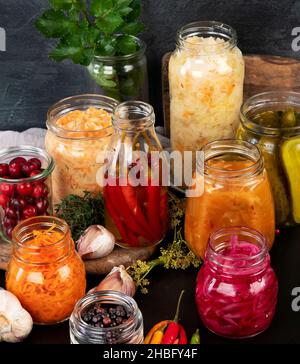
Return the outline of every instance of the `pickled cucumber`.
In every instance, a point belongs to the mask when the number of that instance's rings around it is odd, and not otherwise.
[[[264,160],[265,167],[268,173],[270,182],[271,183],[273,195],[275,203],[276,224],[281,225],[285,223],[288,218],[290,211],[289,202],[286,189],[285,184],[283,173],[281,169],[280,162],[280,158],[277,147],[277,141],[270,141],[270,139],[262,137],[260,140],[259,144]]]
[[[281,156],[284,168],[289,182],[292,200],[292,212],[295,223],[300,223],[300,137],[297,136],[284,141],[281,147]]]

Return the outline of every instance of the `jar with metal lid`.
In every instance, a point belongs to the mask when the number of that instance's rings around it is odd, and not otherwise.
[[[260,150],[263,156],[265,167],[269,175],[275,202],[276,220],[277,226],[290,226],[300,223],[300,195],[299,191],[300,175],[300,93],[285,91],[271,91],[255,95],[248,99],[243,105],[241,109],[241,123],[237,133],[238,138],[249,142],[256,145]]]
[[[169,63],[170,107],[170,125],[171,145],[173,150],[186,151],[197,151],[205,144],[214,140],[234,138],[239,124],[239,110],[242,103],[243,96],[244,62],[242,54],[237,45],[237,36],[235,30],[226,24],[213,21],[200,21],[188,24],[178,31],[176,50],[172,53]]]
[[[271,266],[265,237],[255,230],[244,227],[232,227],[220,229],[211,234],[206,253],[204,263],[199,272],[196,285],[196,305],[203,324],[211,331],[219,335],[231,338],[245,338],[259,334],[268,328],[275,314],[278,290],[278,282],[275,274]]]
[[[48,153],[41,149],[30,146],[22,146],[18,147],[9,147],[0,151],[0,222],[1,228],[0,235],[3,240],[11,240],[13,229],[19,222],[31,217],[43,215],[51,215],[53,210],[52,197],[52,174],[54,167],[54,160]]]
[[[214,231],[223,227],[244,226],[255,229],[265,236],[269,249],[273,244],[275,232],[275,215],[273,198],[267,173],[264,167],[262,155],[257,147],[247,142],[238,140],[223,140],[209,143],[202,148],[204,162],[197,166],[198,170],[197,178],[203,181],[203,193],[198,196],[188,198],[185,219],[185,237],[190,247],[198,257],[204,258],[204,256],[209,236]]]
[[[82,195],[84,191],[95,193],[100,192],[101,188],[97,180],[97,174],[104,162],[101,155],[108,147],[113,133],[111,118],[113,111],[117,104],[116,100],[100,95],[96,95],[88,94],[69,97],[60,101],[51,107],[48,112],[47,125],[48,130],[45,141],[47,150],[54,159],[56,163],[56,167],[53,173],[53,188],[54,204],[59,203],[61,199],[71,194]]]
[[[71,344],[142,344],[144,339],[143,322],[142,314],[133,298],[120,292],[107,290],[88,294],[77,303],[71,316],[69,321],[70,329]],[[107,326],[103,327],[100,323],[91,325],[84,320],[87,310],[94,312],[96,306],[96,313],[102,309],[109,308],[119,308],[120,306],[126,311],[126,316],[122,321],[122,323],[116,326]]]
[[[40,324],[54,324],[66,320],[70,316],[77,301],[84,296],[86,287],[86,277],[84,264],[75,249],[74,243],[71,237],[70,229],[65,221],[51,216],[41,216],[25,220],[16,226],[13,232],[13,254],[8,266],[6,277],[6,288],[18,298],[22,305],[31,315],[35,323]]]

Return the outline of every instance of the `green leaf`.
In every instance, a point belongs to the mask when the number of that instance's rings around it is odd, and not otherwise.
[[[126,35],[122,36],[117,38],[117,42],[118,50],[120,54],[125,55],[131,54],[135,52],[137,48],[137,44],[135,40],[131,37],[132,36]]]
[[[109,14],[103,18],[97,18],[95,22],[97,26],[103,33],[107,34],[112,33],[123,24],[123,20],[121,16],[117,13],[111,13]]]
[[[119,10],[119,14],[120,12],[121,16],[125,16],[129,14],[132,10],[132,8],[128,7],[124,7],[120,9]]]
[[[52,6],[54,10],[67,10],[71,9],[74,2],[74,0],[49,0],[50,5]]]
[[[114,7],[114,5],[113,0],[92,0],[90,8],[90,13],[96,17],[104,16],[107,13],[111,12]]]
[[[111,56],[115,55],[116,49],[116,44],[117,40],[115,36],[106,36],[108,37],[104,37],[98,42],[96,50],[96,54],[102,56]]]
[[[123,32],[123,33],[131,35],[135,35],[143,31],[144,30],[144,26],[142,22],[136,21],[137,22],[133,22],[126,24],[119,29]]]
[[[64,15],[63,11],[53,10],[52,9],[44,12],[44,13],[35,23],[36,28],[48,38],[59,38],[67,34],[71,33],[75,30],[77,25],[76,22],[69,19]]]
[[[132,8],[132,12],[127,16],[126,21],[128,22],[132,22],[137,20],[141,14],[141,0],[133,0],[130,6]]]
[[[90,64],[94,56],[94,50],[91,48],[85,48],[79,44],[81,43],[78,38],[76,43],[73,34],[73,45],[69,40],[63,39],[57,46],[49,55],[50,58],[58,62],[60,62],[68,58],[72,59],[73,63],[80,64],[87,66]]]

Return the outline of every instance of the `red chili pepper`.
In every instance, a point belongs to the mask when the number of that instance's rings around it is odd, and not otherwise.
[[[125,242],[134,246],[138,246],[139,245],[139,241],[138,240],[134,235],[135,234],[130,234],[130,231],[127,226],[127,228],[125,228],[120,216],[114,206],[114,199],[111,195],[109,186],[106,186],[104,190],[104,196],[105,206],[109,214],[116,226],[121,236],[121,237],[124,241]]]
[[[179,344],[187,344],[187,336],[184,329],[182,325],[179,324],[180,328],[179,339]]]
[[[180,341],[180,332],[182,325],[178,324],[179,314],[180,305],[184,291],[185,290],[182,290],[177,305],[176,313],[174,318],[172,322],[169,323],[163,337],[162,344],[174,344],[175,340],[179,337],[179,343]]]
[[[127,185],[125,186],[120,186],[123,196],[125,203],[127,206],[131,214],[136,221],[139,226],[140,226],[140,230],[144,231],[141,235],[150,240],[154,239],[153,234],[153,233],[149,227],[149,225],[147,222],[137,197],[136,188],[130,185],[130,181],[127,181]]]
[[[154,234],[156,239],[159,241],[162,237],[162,229],[159,212],[160,210],[161,186],[153,186],[149,185],[148,188],[147,211],[148,221]]]

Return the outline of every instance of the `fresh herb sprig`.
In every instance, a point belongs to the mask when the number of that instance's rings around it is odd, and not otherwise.
[[[66,221],[70,227],[73,238],[76,242],[79,238],[88,227],[92,225],[104,225],[104,203],[103,198],[101,192],[95,196],[89,192],[85,191],[83,196],[69,195],[62,200],[60,204],[56,206],[56,215]]]
[[[74,63],[88,66],[91,62],[94,56],[112,56],[125,55],[133,53],[137,50],[138,44],[132,36],[138,34],[144,29],[144,25],[138,20],[141,12],[141,0],[91,0],[90,2],[83,0],[48,0],[51,8],[47,10],[39,17],[35,23],[36,28],[48,38],[54,38],[58,40],[56,48],[50,52],[50,58],[56,61],[61,61],[65,59],[71,59]]]
[[[167,245],[167,247],[161,247],[159,257],[153,260],[145,261],[138,260],[126,269],[136,283],[136,287],[140,289],[143,294],[147,293],[150,282],[147,277],[154,267],[161,266],[167,269],[186,269],[191,266],[196,268],[200,266],[201,262],[188,247],[187,244],[182,235],[184,212],[181,200],[173,194],[169,192],[169,208],[170,224],[174,232],[173,242]]]

